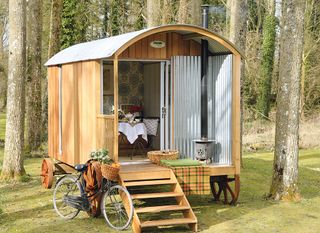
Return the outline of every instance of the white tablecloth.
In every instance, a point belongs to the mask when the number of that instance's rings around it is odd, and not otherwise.
[[[133,144],[136,139],[137,139],[139,135],[142,135],[142,137],[146,142],[147,140],[147,131],[146,127],[144,123],[139,123],[132,125],[128,123],[124,122],[119,122],[118,131],[124,134],[127,138],[130,143]]]

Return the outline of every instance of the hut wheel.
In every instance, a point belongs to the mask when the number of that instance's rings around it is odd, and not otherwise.
[[[221,175],[223,176],[211,176],[210,179],[210,183],[211,189],[213,196],[213,200],[216,201],[220,201],[220,197],[222,192],[223,192],[224,198],[224,203],[227,204],[228,202],[228,194],[231,198],[231,201],[228,203],[231,205],[235,205],[238,199],[239,194],[240,190],[240,179],[239,175],[235,175],[232,179],[226,175]],[[234,182],[234,188],[232,188],[231,184],[229,183]]]
[[[99,191],[101,187],[102,177],[100,165],[98,162],[90,161],[89,160],[87,164],[88,166],[87,171],[85,172],[83,177],[84,179],[86,192],[88,193],[90,204],[90,210],[88,211],[87,212],[89,216],[94,217],[98,217],[101,213],[100,207],[101,197],[102,196],[100,192]]]
[[[53,178],[54,174],[53,175],[54,166],[52,160],[48,158],[47,158],[42,161],[41,174],[41,180],[42,186],[46,189],[50,189],[52,186],[53,182]]]

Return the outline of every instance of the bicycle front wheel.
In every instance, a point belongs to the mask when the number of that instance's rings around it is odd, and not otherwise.
[[[128,191],[123,187],[119,185],[116,185],[111,187],[108,191],[103,194],[101,206],[101,210],[108,225],[113,228],[117,230],[122,230],[127,229],[132,219],[133,213],[133,205],[131,197]]]
[[[69,197],[81,197],[81,193],[82,194],[80,185],[76,178],[70,175],[66,175],[68,176],[63,177],[57,184],[54,190],[53,199],[54,208],[58,215],[63,218],[66,219],[72,219],[77,216],[80,210],[73,207],[67,204],[66,199]]]

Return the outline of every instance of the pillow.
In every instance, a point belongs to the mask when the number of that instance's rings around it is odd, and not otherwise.
[[[148,135],[157,136],[157,132],[159,121],[158,119],[143,119],[143,123],[145,124],[147,131],[147,133]]]

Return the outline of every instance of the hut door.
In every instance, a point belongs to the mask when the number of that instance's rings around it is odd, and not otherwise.
[[[170,66],[170,62],[168,61],[166,62],[161,62],[161,66],[160,73],[161,71],[160,80],[161,78],[160,84],[161,88],[160,109],[160,146],[161,150],[171,149],[170,148],[170,143],[169,145],[170,139],[170,115]]]

